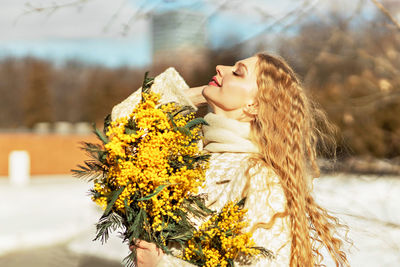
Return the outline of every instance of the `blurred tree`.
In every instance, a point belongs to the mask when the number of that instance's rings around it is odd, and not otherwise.
[[[130,69],[123,67],[116,69],[109,69],[105,67],[97,66],[92,69],[88,74],[87,78],[83,85],[84,94],[83,99],[84,104],[82,109],[83,115],[82,119],[86,121],[101,121],[105,116],[111,112],[112,107],[120,102],[127,97],[141,86],[144,74],[144,70]]]
[[[4,128],[15,127],[23,124],[23,117],[24,119],[23,109],[21,101],[23,93],[24,75],[24,66],[22,61],[11,58],[5,58],[0,63],[0,105],[1,109],[0,116],[0,127]]]
[[[51,82],[53,95],[52,101],[54,102],[53,108],[54,120],[76,122],[81,120],[83,101],[83,94],[82,85],[87,78],[88,66],[77,60],[69,60],[60,67],[54,69],[54,77]]]
[[[341,129],[344,138],[338,140],[341,147],[349,147],[352,155],[372,155],[376,157],[400,157],[400,142],[399,138],[400,126],[400,117],[392,114],[400,114],[400,32],[384,26],[388,23],[386,17],[377,14],[375,19],[363,21],[355,27],[350,26],[350,21],[334,13],[329,24],[317,20],[311,21],[301,26],[299,34],[294,37],[282,38],[279,53],[295,66],[296,70],[304,77],[304,85],[328,112],[329,116]]]
[[[26,79],[26,91],[23,96],[25,126],[32,127],[35,123],[45,121],[52,121],[53,118],[50,88],[50,83],[52,76],[52,63],[32,58],[26,58],[25,63],[27,68]]]

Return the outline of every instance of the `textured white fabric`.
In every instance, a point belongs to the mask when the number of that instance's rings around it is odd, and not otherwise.
[[[160,103],[176,102],[182,105],[190,105],[196,110],[198,109],[185,94],[185,90],[190,89],[186,83],[176,70],[172,66],[162,73],[155,77],[153,84],[150,91],[157,93],[161,93]],[[117,118],[129,116],[135,106],[140,102],[141,96],[141,88],[140,88],[134,92],[127,98],[117,105],[112,109],[111,118],[114,122]]]
[[[248,157],[259,150],[249,139],[250,128],[249,124],[221,117],[213,113],[209,113],[204,117],[210,125],[203,128],[205,143],[204,149],[211,151],[210,166],[206,173],[206,181],[204,187],[199,192],[208,194],[207,206],[215,210],[219,210],[229,201],[240,200],[242,192],[246,182],[245,170],[247,169]],[[248,211],[246,220],[250,223],[248,230],[257,222],[268,222],[274,213],[284,210],[286,203],[285,196],[279,181],[279,177],[270,169],[264,167],[258,172],[254,169],[250,170],[251,181],[245,205]],[[262,246],[273,251],[276,256],[274,260],[262,258],[248,266],[255,267],[289,267],[291,243],[290,224],[289,217],[275,219],[275,223],[271,229],[258,228],[253,234],[253,238],[258,246]],[[175,101],[185,105],[191,103],[183,93],[187,85],[175,70],[170,69],[159,75],[152,89],[157,88],[157,92],[161,92],[164,102]],[[128,115],[139,101],[141,94],[134,93],[120,104],[113,108],[112,119]],[[193,265],[170,255],[164,255],[156,267],[171,267],[175,266],[188,267]],[[234,266],[242,266],[236,262]]]
[[[224,117],[211,112],[207,114],[204,118],[210,126],[203,126],[204,144],[204,149],[210,152],[249,152],[258,153],[259,151],[258,147],[250,141],[250,122],[240,122],[236,120]]]

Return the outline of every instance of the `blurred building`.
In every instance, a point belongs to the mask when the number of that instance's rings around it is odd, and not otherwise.
[[[193,66],[199,66],[206,60],[207,46],[207,30],[206,32],[207,17],[200,12],[182,9],[159,13],[154,13],[152,19],[153,63],[156,65],[165,65],[180,66],[180,72],[190,72]]]

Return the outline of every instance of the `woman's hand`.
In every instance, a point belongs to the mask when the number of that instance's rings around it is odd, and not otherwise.
[[[207,102],[202,93],[203,90],[205,86],[200,86],[198,87],[194,87],[190,88],[187,90],[185,92],[188,97],[196,107],[198,107],[207,103]]]
[[[130,245],[129,248],[132,252],[134,248],[136,248],[137,256],[137,267],[155,267],[159,262],[164,254],[162,250],[155,245],[154,243],[150,243],[142,240],[140,240],[135,244],[137,245]]]

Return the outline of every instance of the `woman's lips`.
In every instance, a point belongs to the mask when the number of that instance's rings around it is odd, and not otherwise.
[[[214,86],[220,87],[220,86],[216,77],[217,76],[213,76],[212,80],[209,82],[209,85]]]
[[[216,82],[212,80],[213,81],[210,81],[208,85],[219,87],[219,86]]]

